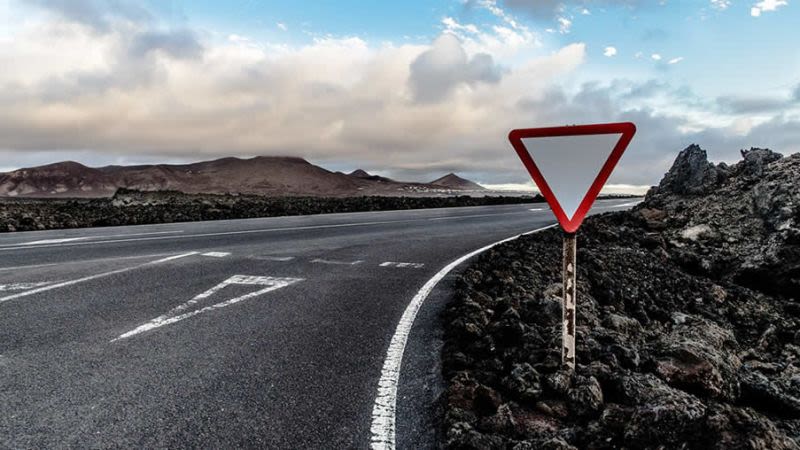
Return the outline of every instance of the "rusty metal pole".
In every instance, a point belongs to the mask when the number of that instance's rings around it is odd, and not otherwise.
[[[562,352],[562,364],[573,371],[575,367],[576,309],[576,233],[565,233],[563,241],[563,301],[562,310],[563,328],[562,343],[563,347]]]

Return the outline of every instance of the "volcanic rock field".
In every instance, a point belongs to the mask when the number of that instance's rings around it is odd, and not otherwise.
[[[512,241],[482,255],[459,278],[456,294],[444,313],[445,333],[443,372],[446,382],[444,428],[446,449],[688,448],[693,449],[800,449],[800,153],[787,157],[765,149],[742,151],[743,159],[735,165],[711,164],[700,146],[691,146],[681,152],[668,174],[635,209],[588,218],[578,235],[577,367],[573,374],[561,368],[561,231],[554,229]]]

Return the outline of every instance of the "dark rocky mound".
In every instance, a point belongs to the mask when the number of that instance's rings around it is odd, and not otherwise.
[[[763,148],[743,151],[744,160],[733,166],[709,164],[704,151],[695,145],[684,150],[659,186],[635,210],[588,218],[578,237],[578,366],[572,375],[560,368],[561,312],[561,235],[557,229],[525,237],[485,253],[462,275],[456,295],[445,313],[444,377],[447,381],[444,447],[455,449],[681,448],[704,449],[800,449],[800,209],[800,153],[786,158]]]

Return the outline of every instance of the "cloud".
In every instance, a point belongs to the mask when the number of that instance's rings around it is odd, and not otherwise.
[[[458,22],[452,17],[445,17],[442,19],[442,23],[447,30],[454,34],[461,32],[465,32],[471,34],[479,34],[480,32],[478,28],[473,24],[469,24],[463,25]]]
[[[607,46],[609,47],[605,47],[603,54],[604,56],[608,57],[612,57],[616,55],[617,54],[617,50],[616,48],[612,46]]]
[[[409,83],[415,99],[421,102],[435,102],[444,98],[460,85],[474,85],[478,83],[498,83],[502,75],[501,69],[495,65],[492,56],[482,53],[469,57],[456,36],[446,33],[435,40],[431,48],[422,53],[411,63]]]
[[[721,96],[715,100],[721,111],[731,114],[751,114],[758,113],[773,112],[787,106],[787,101],[782,99],[765,97],[749,97],[727,96]]]
[[[665,29],[661,28],[648,28],[642,32],[641,40],[646,42],[663,41],[668,38],[669,34]]]
[[[201,57],[203,53],[203,46],[199,41],[195,33],[189,30],[159,31],[153,30],[136,34],[130,45],[129,50],[130,54],[136,57],[144,57],[152,52],[161,51],[173,58],[180,59],[195,59]]]
[[[760,17],[763,12],[774,12],[780,7],[788,5],[788,0],[764,0],[756,3],[751,7],[751,16],[756,17]]]
[[[660,61],[662,58],[662,56],[661,55],[657,53],[653,53],[650,58],[656,61]]]
[[[721,96],[716,98],[715,103],[721,113],[737,115],[768,114],[770,115],[783,114],[795,107],[800,103],[800,84],[794,90],[787,95],[779,97],[773,96],[751,96],[747,97],[739,96]]]
[[[671,65],[677,64],[684,60],[684,58],[682,57],[675,57],[677,58],[673,58],[668,61],[668,64]]]
[[[725,10],[729,8],[731,4],[731,0],[710,0],[710,1],[712,8],[719,10]]]
[[[574,10],[580,12],[587,11],[586,6],[601,7],[624,7],[633,9],[651,4],[656,4],[656,2],[645,0],[534,0],[503,0],[501,4],[511,10],[520,12],[537,19],[541,19],[550,20],[555,19],[565,12]]]
[[[454,170],[486,173],[489,180],[505,172],[514,156],[502,150],[506,163],[497,162],[498,143],[504,143],[510,123],[521,120],[516,106],[520,93],[535,94],[573,72],[585,59],[585,45],[571,44],[547,56],[527,57],[522,62],[501,69],[496,57],[523,44],[480,29],[480,33],[495,37],[496,52],[475,52],[485,40],[462,41],[447,32],[428,45],[370,44],[355,37],[319,38],[303,45],[257,43],[243,35],[214,39],[188,31],[164,31],[151,24],[117,24],[101,35],[81,24],[48,19],[13,29],[13,45],[0,46],[0,95],[0,151],[7,166],[19,167],[58,159],[79,158],[89,164],[123,160],[150,161],[196,160],[229,155],[246,156],[263,154],[298,155],[322,164],[345,161],[406,174]]]
[[[110,32],[115,21],[125,21],[136,23],[151,22],[153,18],[149,11],[133,3],[122,0],[27,0],[31,4],[40,7],[68,21],[81,24],[99,32]]]
[[[279,22],[276,23],[277,28],[278,28],[283,31],[288,31],[288,27],[285,23]]]
[[[560,17],[557,19],[559,26],[559,31],[561,34],[565,34],[569,33],[572,25],[572,21],[564,17]]]
[[[521,53],[538,48],[541,44],[536,34],[527,27],[519,23],[495,4],[493,0],[482,0],[481,5],[501,20],[501,24],[479,27],[473,24],[463,24],[451,17],[443,17],[442,22],[444,31],[458,37],[461,41],[464,48],[469,54],[486,53],[502,58],[514,57]]]
[[[798,148],[797,123],[787,112],[743,122],[736,99],[704,102],[686,90],[670,86],[666,80],[624,80],[576,85],[586,60],[586,44],[576,43],[545,52],[539,47],[535,34],[508,16],[493,27],[443,20],[443,34],[432,42],[421,44],[372,44],[358,37],[322,37],[303,44],[262,41],[221,33],[216,38],[195,29],[162,30],[154,22],[134,22],[114,16],[102,33],[80,21],[49,15],[10,30],[12,45],[0,45],[0,148],[3,167],[18,167],[62,159],[78,159],[89,164],[199,160],[221,156],[294,155],[331,167],[342,163],[364,166],[395,177],[424,180],[452,171],[486,183],[526,183],[529,178],[505,140],[511,128],[629,120],[636,122],[640,131],[611,181],[616,184],[644,185],[657,182],[681,148],[695,141],[708,147],[716,158],[735,159],[738,148],[774,144],[780,152]]]

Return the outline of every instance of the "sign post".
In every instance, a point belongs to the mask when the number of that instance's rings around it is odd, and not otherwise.
[[[563,345],[562,354],[562,363],[571,369],[575,368],[576,293],[576,250],[577,238],[576,233],[565,233],[563,240],[563,297],[562,318],[563,324],[562,341]]]
[[[576,363],[576,277],[577,231],[620,158],[630,143],[636,131],[634,123],[616,123],[512,130],[509,136],[510,142],[547,202],[564,232],[563,245],[562,364],[573,371]]]

